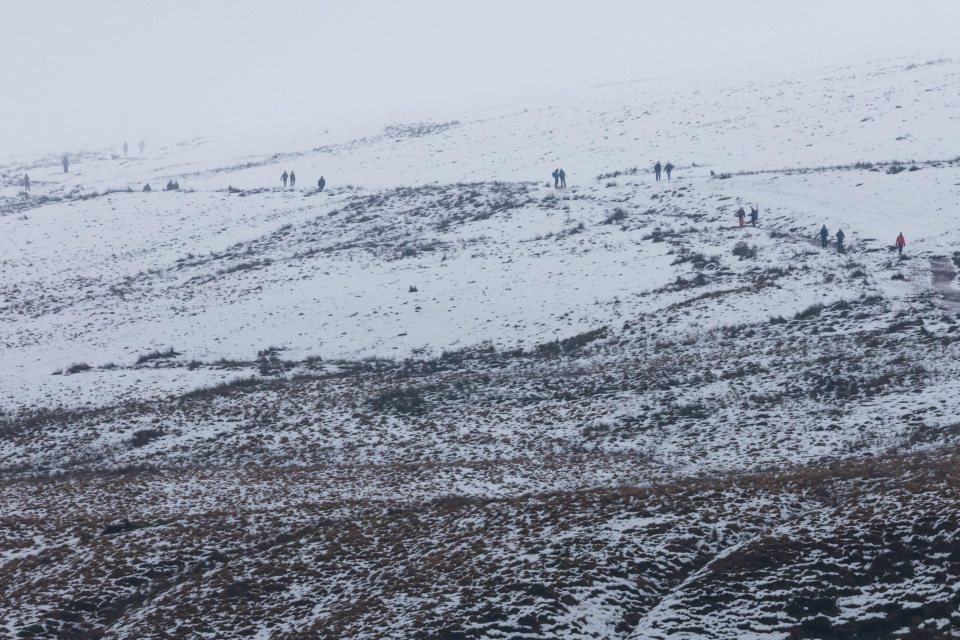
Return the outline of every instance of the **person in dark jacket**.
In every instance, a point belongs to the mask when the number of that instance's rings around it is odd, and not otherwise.
[[[291,189],[295,186],[296,178],[295,174],[292,170],[289,175],[290,185]]]
[[[559,171],[558,175],[560,183],[560,187],[562,188],[566,188],[566,180],[565,182],[566,175],[565,171],[561,168]]]
[[[554,180],[554,184],[555,188],[559,187],[559,177],[560,173],[559,169],[555,169],[551,174]]]
[[[750,220],[752,227],[756,227],[758,222],[759,212],[758,207],[755,205],[751,207],[750,216]]]
[[[144,192],[151,192],[152,190],[151,186],[148,182],[147,184],[145,184],[142,190]]]
[[[896,246],[898,251],[898,255],[902,255],[905,244],[905,240],[904,236],[902,232],[900,232],[895,241]]]
[[[69,169],[69,164],[70,164],[69,160],[68,155],[64,154],[62,161],[63,171],[64,173],[68,173]]]
[[[656,181],[659,181],[661,177],[662,166],[660,162],[658,160],[654,166],[655,177]]]
[[[285,187],[286,187],[288,179],[288,174],[285,170],[281,176],[281,180],[284,188]]]
[[[740,227],[745,226],[745,220],[746,214],[742,206],[735,212],[735,217],[737,217]]]
[[[837,248],[839,253],[844,253],[844,244],[843,246],[845,235],[841,228],[836,234]]]
[[[325,177],[321,176],[318,181],[317,185],[318,187],[318,191],[322,192],[324,189],[326,184]]]
[[[827,228],[824,224],[820,229],[819,233],[821,240],[821,245],[823,249],[827,248],[828,244],[828,239],[829,233]]]
[[[25,173],[23,180],[24,187],[26,192],[29,193],[30,191],[30,180],[29,176]],[[901,236],[902,238],[902,233]]]
[[[667,175],[668,180],[672,179],[671,178],[671,173],[674,168],[674,167],[669,161],[664,167],[664,169]]]

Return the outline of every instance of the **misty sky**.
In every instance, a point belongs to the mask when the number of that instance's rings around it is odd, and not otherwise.
[[[267,119],[338,118],[357,112],[397,120],[438,115],[474,104],[479,106],[602,82],[696,73],[716,68],[746,68],[751,64],[826,64],[834,60],[860,62],[881,56],[959,54],[960,3],[955,0],[746,0],[658,2],[643,0],[486,0],[477,3],[454,0],[352,0],[260,2],[245,0],[140,1],[122,0],[0,0],[0,157],[16,153],[59,151],[140,139],[169,142],[208,132],[262,130]]]

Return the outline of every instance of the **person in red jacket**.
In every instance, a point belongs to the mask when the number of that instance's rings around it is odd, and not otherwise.
[[[902,232],[900,232],[896,239],[895,243],[898,250],[898,255],[902,255],[905,244],[905,239]]]

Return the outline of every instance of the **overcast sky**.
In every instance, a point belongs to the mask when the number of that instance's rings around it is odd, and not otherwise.
[[[199,134],[258,127],[264,119],[297,118],[306,113],[334,118],[357,111],[400,120],[437,114],[471,104],[483,105],[601,82],[693,73],[719,67],[743,68],[754,62],[820,64],[834,60],[857,62],[881,56],[958,54],[959,1],[953,0],[685,0],[679,2],[638,0],[332,0],[322,1],[182,0],[0,0],[0,157],[16,153],[58,151],[139,139],[169,142]]]

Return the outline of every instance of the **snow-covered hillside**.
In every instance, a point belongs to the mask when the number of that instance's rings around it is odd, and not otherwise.
[[[617,84],[413,123],[191,140],[120,159],[113,150],[72,151],[70,174],[52,157],[0,162],[0,357],[1,617],[11,637],[677,637],[696,638],[943,637],[960,632],[960,530],[955,520],[960,411],[960,292],[953,283],[960,260],[960,63],[949,60],[891,60],[798,73]],[[734,211],[760,205],[759,226],[738,227]],[[672,179],[654,180],[656,160],[676,164]],[[550,173],[564,167],[568,188],[554,189]],[[294,189],[279,185],[282,171],[299,176]],[[848,249],[838,253],[832,235],[842,228]],[[892,243],[901,230],[908,241],[902,257]],[[820,225],[830,230],[831,246],[820,249]]]

